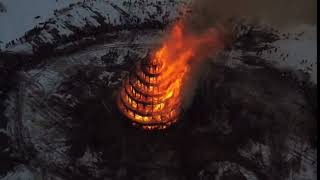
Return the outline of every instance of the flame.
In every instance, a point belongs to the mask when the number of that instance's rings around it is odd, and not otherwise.
[[[132,120],[134,125],[142,125],[140,126],[147,130],[160,129],[165,129],[177,121],[179,117],[181,109],[182,93],[182,88],[187,78],[191,68],[190,63],[191,59],[195,61],[206,55],[215,48],[222,48],[222,44],[219,40],[219,35],[218,31],[214,29],[210,29],[206,32],[198,36],[186,33],[183,23],[177,22],[173,27],[171,33],[164,41],[160,49],[154,52],[152,58],[138,64],[135,72],[131,74],[129,78],[125,82],[118,99],[118,106],[121,112],[128,118]]]

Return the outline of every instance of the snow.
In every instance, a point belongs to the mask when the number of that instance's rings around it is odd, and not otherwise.
[[[141,43],[136,47],[131,46],[131,39],[125,37],[133,36],[133,32],[124,32],[123,39],[118,40],[111,43],[100,44],[84,48],[77,52],[69,55],[44,59],[43,61],[46,65],[26,71],[20,72],[21,78],[21,92],[20,97],[22,120],[22,134],[25,141],[34,145],[35,150],[39,152],[36,157],[35,161],[44,162],[44,165],[49,164],[60,167],[64,167],[71,161],[67,155],[69,147],[66,142],[68,138],[65,132],[59,130],[61,124],[68,125],[68,117],[62,116],[57,108],[50,103],[49,99],[54,96],[67,102],[71,106],[78,101],[72,94],[61,94],[57,93],[57,88],[66,80],[77,73],[79,68],[87,66],[101,68],[105,66],[101,59],[106,53],[106,49],[119,49],[119,52],[127,52],[133,49],[145,54],[146,47],[150,47],[151,39],[158,40],[149,34],[161,36],[153,31],[151,33],[143,32],[137,33],[136,40]],[[16,103],[15,99],[17,94],[12,92],[9,97],[5,114],[9,119],[7,131],[10,137],[15,137],[16,117]],[[99,158],[99,154],[92,153],[88,150],[79,161],[79,163],[93,165],[95,158]],[[100,78],[106,78],[110,79],[117,74],[110,72],[101,73]],[[107,82],[111,85],[112,82]],[[115,84],[117,82],[113,80]]]
[[[89,151],[91,150],[87,148],[87,149],[83,156],[80,158],[78,160],[81,165],[86,165],[88,166],[94,163],[97,163],[98,162],[99,154]]]
[[[20,11],[17,4],[17,0],[10,1],[6,0],[6,5],[15,10],[9,11],[0,17],[0,24],[6,24],[6,26],[0,30],[0,50],[9,51],[13,45],[14,46],[28,42],[34,47],[41,46],[41,44],[52,44],[59,43],[59,38],[69,36],[76,33],[75,29],[82,29],[85,27],[96,28],[104,24],[102,21],[111,27],[122,25],[139,24],[151,21],[165,22],[169,22],[184,12],[180,10],[179,6],[184,6],[185,4],[179,1],[168,2],[164,0],[140,1],[136,1],[130,4],[128,0],[114,0],[104,1],[106,0],[82,1],[78,0],[74,1],[64,1],[64,3],[59,2],[62,0],[44,0],[46,1],[36,0],[31,0],[34,2],[22,4],[27,7]],[[26,32],[30,32],[30,30],[41,31],[34,34],[32,33],[28,34],[28,40],[23,36]],[[32,3],[36,4],[36,7],[29,5]],[[24,23],[18,23],[21,19]]]
[[[82,28],[83,27],[86,25],[86,21],[87,22],[92,25],[96,27],[100,24],[97,21],[92,18],[90,18],[90,21],[86,19],[92,14],[88,11],[88,10],[80,8],[78,8],[74,10],[69,12],[70,19],[69,17],[68,22],[71,26],[72,24],[73,26]]]
[[[25,44],[18,44],[15,46],[13,46],[7,49],[8,52],[12,52],[14,53],[18,52],[24,54],[32,54],[33,50],[32,46],[28,43],[23,43]]]
[[[95,11],[99,13],[105,17],[106,17],[105,22],[111,24],[116,23],[114,24],[119,25],[120,23],[119,24],[120,19],[118,18],[119,16],[119,12],[114,8],[110,5],[108,3],[108,5],[103,1],[98,1],[91,5],[91,8]]]
[[[7,43],[24,35],[25,32],[37,26],[41,26],[39,23],[50,20],[56,20],[56,24],[46,24],[46,31],[41,31],[39,38],[44,42],[49,43],[53,43],[54,37],[49,33],[51,29],[57,28],[59,35],[69,35],[74,33],[64,26],[66,22],[73,26],[81,28],[87,24],[97,27],[99,24],[94,17],[96,12],[101,14],[105,18],[105,22],[116,25],[123,24],[125,18],[121,12],[112,6],[116,6],[128,13],[133,17],[137,17],[144,21],[157,13],[157,3],[160,2],[166,11],[170,12],[168,19],[172,20],[178,13],[174,4],[164,0],[158,1],[154,0],[130,4],[128,1],[120,0],[102,1],[104,0],[89,1],[84,4],[76,4],[77,8],[69,8],[68,5],[83,1],[77,0],[31,0],[27,1],[11,0],[1,0],[1,2],[8,11],[0,14],[0,23],[2,26],[0,29],[0,49]],[[299,25],[299,26],[285,30],[281,33],[299,34],[297,33],[305,32],[298,39],[292,38],[282,39],[272,44],[280,49],[275,53],[262,52],[262,57],[275,63],[279,68],[292,68],[296,70],[301,70],[311,74],[311,81],[317,84],[317,43],[316,26],[308,25]],[[7,51],[27,53],[32,53],[32,48],[30,44],[22,43],[8,48]],[[289,54],[287,60],[282,61],[281,54]],[[162,16],[155,16],[155,19],[160,20],[164,17]],[[40,16],[37,20],[35,16]],[[55,12],[56,8],[60,10]],[[303,60],[309,60],[304,63]],[[148,8],[145,10],[146,4]],[[183,6],[182,2],[180,5]]]
[[[262,57],[273,62],[280,68],[291,68],[297,70],[301,70],[305,72],[310,73],[311,77],[311,81],[316,84],[317,82],[317,30],[316,26],[306,25],[301,25],[282,33],[298,34],[304,32],[299,38],[291,37],[287,39],[282,39],[272,44],[273,46],[278,47],[277,53],[272,53],[270,54],[266,51],[262,53]],[[281,60],[281,54],[288,54],[288,60]],[[307,62],[303,63],[302,60],[307,60]]]
[[[116,49],[120,52],[126,52],[134,48],[142,54],[145,54],[145,47],[150,47],[156,46],[162,36],[161,32],[145,32],[137,33],[133,39],[126,38],[125,32],[120,32],[122,36],[122,40],[107,44],[88,47],[68,56],[50,58],[46,60],[47,66],[43,69],[33,69],[25,73],[34,83],[26,83],[26,91],[25,102],[26,106],[23,108],[25,129],[29,134],[31,144],[37,144],[36,149],[42,152],[37,158],[49,162],[55,162],[60,165],[64,165],[70,160],[63,155],[69,147],[64,144],[65,138],[65,134],[59,134],[53,129],[48,128],[52,120],[60,118],[53,109],[49,108],[47,103],[35,112],[31,108],[37,103],[43,103],[44,95],[49,95],[54,94],[57,87],[63,80],[75,73],[75,70],[78,65],[94,65],[98,67],[104,67],[100,59],[106,52],[106,49]],[[49,17],[53,17],[54,9],[60,9],[80,0],[30,0],[26,1],[10,0],[0,0],[5,6],[8,12],[0,13],[0,47],[6,43],[16,38],[20,37],[27,31],[42,22],[50,20]],[[304,25],[287,31],[292,34],[303,32],[305,33],[297,40],[293,38],[279,40],[271,45],[279,47],[279,52],[270,54],[263,52],[261,57],[274,62],[280,67],[289,67],[295,69],[299,69],[311,73],[311,80],[316,83],[317,79],[317,57],[316,50],[317,46],[316,35],[316,27],[308,25]],[[127,10],[121,0],[106,1],[98,0],[85,8],[78,7],[71,10],[66,7],[66,14],[59,10],[54,17],[57,23],[45,25],[48,29],[41,31],[39,38],[46,42],[50,42],[54,41],[54,37],[49,33],[51,29],[57,28],[59,35],[68,35],[74,33],[65,26],[65,22],[78,27],[83,27],[86,23],[97,27],[99,24],[93,16],[95,14],[88,10],[91,9],[106,17],[105,22],[117,25],[123,23],[120,17],[123,17],[119,11],[109,4],[113,4]],[[262,160],[268,167],[270,164],[270,147],[262,144],[254,144],[254,143],[244,149],[240,149],[239,152],[243,157],[252,158],[255,153],[262,153]],[[18,179],[25,180],[34,179],[33,173],[24,166],[17,166],[14,171],[9,173],[0,180],[13,180]],[[302,160],[303,168],[296,174],[301,180],[307,178],[316,179],[316,168],[309,163],[306,159]],[[133,8],[132,15],[142,19],[142,21],[150,15],[156,13],[157,9],[151,5],[147,13],[139,6]],[[255,174],[251,172],[228,162],[220,165],[228,169],[240,169],[241,173],[249,179],[256,180]],[[91,164],[97,161],[98,155],[93,153],[88,149],[79,161],[82,164]],[[8,51],[17,52],[31,52],[32,48],[31,44],[26,42],[22,44],[17,44],[7,49]],[[116,73],[106,71],[99,76],[100,80],[108,79],[108,86],[112,85],[111,79]],[[240,56],[242,52],[234,50],[229,55],[230,59]],[[120,55],[115,64],[121,64],[125,61],[124,57],[125,53]],[[5,111],[7,116],[14,117],[14,108]],[[231,67],[237,67],[240,61],[228,61]],[[281,54],[289,54],[288,60],[284,61],[281,60]],[[12,98],[8,103],[8,107],[16,107]],[[75,101],[69,93],[65,100]],[[316,152],[310,152],[312,159],[316,159]],[[168,15],[173,18],[179,13],[175,12]],[[173,8],[172,4],[168,3],[167,10]],[[307,59],[309,62],[301,64],[302,59]],[[36,20],[34,16],[42,16]],[[131,32],[128,32],[128,37],[132,36]],[[46,141],[47,137],[50,141],[50,143]],[[158,15],[156,19],[162,18]],[[9,132],[10,134],[10,121],[9,123]],[[44,94],[38,94],[39,91]],[[71,14],[69,18],[67,14]],[[156,1],[152,0],[149,3]]]
[[[56,85],[56,83],[62,80],[62,77],[60,77],[58,72],[50,70],[45,70],[47,71],[42,72],[41,76],[39,76],[36,78],[35,78],[38,83],[41,84],[45,91],[47,92],[54,89]]]
[[[5,177],[1,178],[0,179],[1,180],[34,180],[36,179],[30,170],[28,169],[23,165],[21,165],[17,166],[14,170],[14,171],[8,173]]]
[[[310,145],[296,136],[292,136],[287,142],[287,144],[291,150],[290,149],[290,153],[287,154],[286,159],[289,160],[292,158],[301,157],[301,167],[298,171],[294,171],[290,170],[290,176],[287,180],[316,180],[317,178],[317,161],[316,163],[317,157],[317,150],[310,147]]]
[[[81,0],[30,0],[26,1],[18,0],[1,0],[1,3],[7,8],[7,12],[0,14],[0,22],[1,26],[0,31],[0,39],[3,43],[0,46],[10,41],[23,36],[25,32],[31,29],[41,22],[45,21],[47,18],[52,17],[55,9],[60,9],[67,6],[72,3],[74,3]],[[37,19],[35,17],[37,16],[41,16]]]
[[[216,180],[221,180],[223,174],[229,171],[234,172],[239,172],[248,180],[258,180],[258,179],[254,173],[248,170],[242,166],[236,163],[227,161],[223,161],[219,162],[215,162],[210,164],[207,168],[209,171],[215,169],[217,166],[218,168],[218,172],[215,177]],[[201,171],[199,175],[201,176]]]
[[[271,154],[270,147],[266,145],[258,143],[256,143],[252,141],[250,141],[250,143],[243,149],[238,149],[239,154],[244,157],[251,159],[254,159],[258,161],[262,161],[263,165],[270,166],[270,156]],[[261,154],[262,155],[261,159],[255,159],[255,155],[257,154]]]

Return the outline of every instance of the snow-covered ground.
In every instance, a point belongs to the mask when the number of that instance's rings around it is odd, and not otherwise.
[[[13,171],[13,172],[8,173],[5,177],[1,178],[1,180],[34,180],[35,178],[33,174],[28,168],[23,165],[20,165],[16,167]]]
[[[146,55],[147,49],[157,45],[163,34],[159,31],[128,32],[128,39],[125,31],[116,31],[123,39],[113,42],[107,42],[85,48],[69,55],[58,57],[52,57],[44,60],[44,66],[21,73],[25,82],[22,82],[18,96],[24,97],[20,99],[23,106],[20,110],[23,116],[22,121],[26,131],[31,134],[28,138],[30,143],[38,145],[34,148],[39,152],[36,161],[52,164],[63,167],[69,163],[68,157],[63,156],[70,147],[65,144],[66,134],[55,131],[50,124],[61,117],[49,104],[48,97],[55,96],[68,100],[74,97],[69,94],[59,95],[56,91],[63,81],[76,73],[78,66],[105,67],[102,57],[109,51],[117,51],[120,55],[113,64],[122,64],[125,60],[126,52],[132,51]],[[93,16],[93,10],[106,17],[105,22],[117,25],[121,24],[122,17],[128,13],[132,16],[146,20],[148,14],[154,14],[158,9],[150,5],[147,13],[138,6],[134,9],[127,9],[123,4],[124,0],[105,0],[89,1],[86,7],[78,6],[64,13],[59,12],[54,14],[55,9],[61,9],[81,0],[0,0],[6,8],[6,12],[0,12],[0,48],[8,42],[24,35],[25,32],[46,21],[51,18],[58,23],[46,25],[47,29],[43,29],[37,36],[36,41],[50,42],[54,37],[47,32],[52,29],[58,30],[58,35],[66,35],[72,32],[63,25],[68,24],[81,28],[87,23],[95,27],[99,25]],[[270,46],[277,47],[277,51],[262,51],[261,57],[274,63],[280,68],[292,68],[310,73],[312,82],[316,83],[317,79],[316,26],[304,25],[280,33],[294,35],[289,37],[282,37]],[[270,166],[270,146],[254,143],[250,146],[239,150],[240,155],[249,159],[261,152],[262,156],[262,161],[266,166]],[[21,164],[1,178],[1,180],[11,180],[19,179],[28,180],[37,179],[35,170]],[[217,165],[223,168],[218,170],[220,175],[224,170],[237,169],[249,179],[257,179],[251,172],[243,167],[227,162],[223,162]],[[79,160],[78,164],[90,166],[99,160],[99,155],[88,149]],[[8,100],[6,115],[11,118],[9,124],[14,128],[12,123],[16,114],[15,94],[11,94]],[[297,173],[300,179],[315,179],[315,167],[309,167],[309,162],[303,162],[303,168],[308,169]],[[15,52],[32,51],[32,43],[23,42],[14,46]],[[99,77],[100,80],[107,79],[108,87],[117,81],[110,81],[115,76],[115,72],[104,71]],[[317,153],[309,152],[311,159],[316,159]],[[172,11],[169,3],[164,10]],[[240,50],[234,52],[234,56],[239,56]],[[174,17],[178,12],[173,12],[170,16]],[[122,9],[126,10],[123,15]],[[300,152],[299,146],[296,151]],[[240,61],[233,61],[234,64]],[[61,48],[64,44],[56,48]],[[48,126],[52,127],[49,131]]]
[[[262,57],[268,60],[272,61],[277,65],[282,68],[287,68],[287,67],[309,73],[311,76],[311,80],[313,83],[317,83],[317,30],[316,26],[308,25],[301,25],[286,31],[282,34],[288,34],[293,35],[287,38],[283,38],[280,40],[272,44],[274,46],[278,48],[277,52],[268,53],[267,51],[262,53]],[[285,61],[281,59],[286,58]]]
[[[55,9],[60,9],[66,7],[70,4],[81,0],[26,0],[28,1],[22,0],[2,0],[0,1],[6,9],[6,12],[0,13],[0,48],[6,43],[19,37],[23,36],[25,32],[31,29],[41,22],[45,21],[47,18],[52,17]]]

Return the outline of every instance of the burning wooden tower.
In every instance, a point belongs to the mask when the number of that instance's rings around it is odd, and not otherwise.
[[[133,121],[133,124],[148,130],[159,129],[165,129],[177,121],[180,110],[180,92],[181,78],[172,76],[166,62],[156,57],[152,58],[148,56],[137,64],[135,71],[133,71],[125,82],[118,98],[118,106],[121,112],[128,118]]]
[[[177,22],[173,27],[171,33],[163,43],[162,47],[154,53],[152,57],[147,56],[146,58],[138,63],[134,72],[126,79],[118,97],[118,106],[120,110],[127,118],[131,119],[134,125],[139,125],[145,129],[151,130],[154,129],[165,129],[177,121],[181,110],[182,98],[182,86],[188,78],[190,69],[190,60],[194,59],[199,60],[210,52],[223,48],[223,44],[220,38],[221,34],[216,29],[211,29],[207,32],[196,36],[185,32],[183,24],[181,22]],[[193,62],[198,64],[198,61]]]

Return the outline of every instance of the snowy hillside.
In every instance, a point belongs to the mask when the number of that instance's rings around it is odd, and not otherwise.
[[[5,24],[0,30],[0,50],[10,52],[21,54],[48,53],[55,51],[63,51],[70,48],[79,47],[79,43],[83,44],[115,36],[115,34],[105,35],[116,31],[137,28],[156,28],[164,25],[183,13],[178,11],[187,6],[186,1],[167,1],[163,0],[159,1],[154,0],[150,1],[110,0],[109,1],[101,0],[74,1],[36,0],[32,3],[23,1],[19,2],[16,0],[4,0],[3,3],[8,11],[0,15],[0,24]],[[271,61],[281,68],[291,68],[305,72],[310,74],[312,83],[317,83],[316,27],[309,25],[303,25],[284,32],[280,32],[281,39],[271,45],[277,47],[278,51],[268,52],[262,52],[261,56]],[[17,3],[23,3],[23,9],[16,8]],[[289,53],[291,57],[284,57]],[[35,3],[38,8],[33,8]],[[286,60],[281,59],[286,58]]]
[[[159,1],[136,1],[132,2],[128,0],[114,0],[110,1],[100,0],[92,0],[90,1],[80,2],[72,4],[62,9],[53,11],[47,10],[48,14],[44,14],[43,18],[35,19],[36,12],[30,12],[30,16],[25,21],[25,26],[19,22],[19,13],[12,15],[8,13],[0,19],[0,24],[8,24],[7,21],[18,22],[15,24],[10,24],[5,28],[1,30],[4,37],[0,37],[4,42],[10,42],[3,46],[4,51],[32,54],[32,51],[42,51],[44,47],[51,49],[60,45],[64,45],[69,42],[79,40],[84,37],[95,36],[103,32],[105,33],[123,29],[134,28],[144,26],[148,28],[163,26],[178,16],[179,10],[183,3],[178,1],[167,1],[163,0]],[[16,32],[12,31],[13,28]],[[38,9],[46,9],[46,5],[45,8]]]
[[[0,22],[1,26],[0,31],[0,41],[2,41],[2,44],[0,44],[0,47],[12,40],[14,40],[24,35],[25,32],[31,29],[41,22],[43,22],[48,18],[53,16],[54,10],[63,8],[68,6],[69,4],[74,3],[81,0],[30,0],[26,1],[16,0],[1,0],[0,3],[6,8],[6,12],[0,13]],[[1,10],[1,4],[0,7]]]

